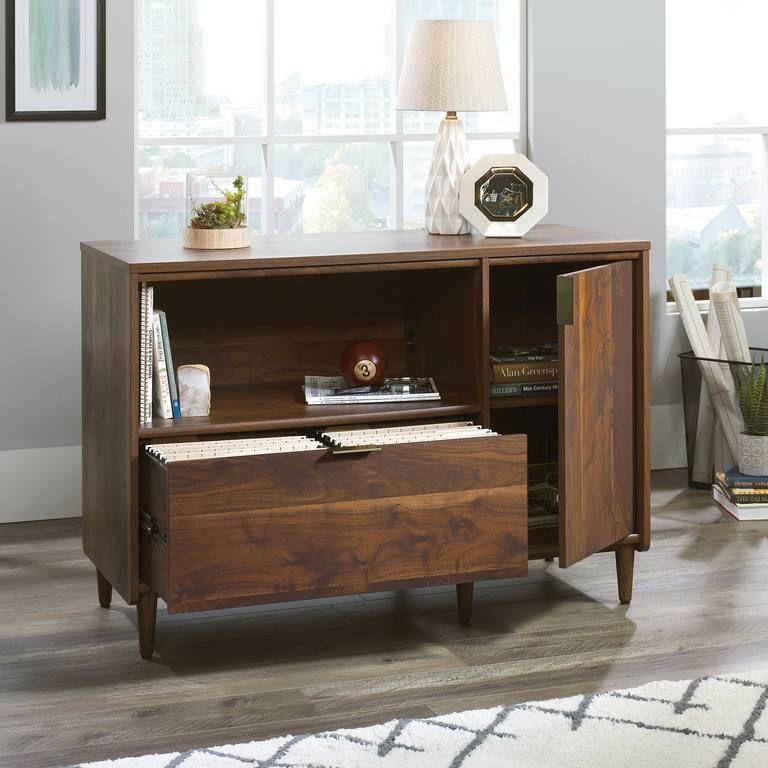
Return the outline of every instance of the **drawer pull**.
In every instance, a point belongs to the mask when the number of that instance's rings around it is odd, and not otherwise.
[[[155,537],[163,544],[167,546],[168,540],[167,535],[150,516],[146,511],[141,510],[140,517],[140,527],[151,537]]]
[[[382,450],[381,446],[375,445],[353,445],[351,446],[335,446],[330,448],[329,451],[332,455],[336,455],[357,454],[374,452]]]

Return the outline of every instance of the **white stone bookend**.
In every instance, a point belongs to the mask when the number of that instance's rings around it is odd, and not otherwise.
[[[211,399],[210,388],[210,369],[206,366],[201,364],[179,365],[177,372],[177,379],[181,413],[181,417],[196,416],[209,416]]]

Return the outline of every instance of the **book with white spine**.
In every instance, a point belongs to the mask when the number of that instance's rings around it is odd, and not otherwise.
[[[153,288],[143,281],[140,290],[139,364],[139,374],[140,378],[139,387],[139,419],[141,424],[149,424],[152,420],[152,323],[153,301]]]
[[[145,407],[146,397],[146,358],[144,352],[144,341],[146,333],[147,313],[147,291],[146,284],[142,283],[140,287],[139,306],[139,379],[139,423],[143,425],[146,421],[146,411]]]
[[[154,309],[152,317],[152,350],[153,372],[153,407],[161,418],[168,419],[174,418],[165,355],[161,322],[159,311]]]

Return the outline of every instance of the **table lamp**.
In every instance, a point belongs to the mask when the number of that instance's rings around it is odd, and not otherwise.
[[[437,110],[447,112],[438,129],[426,186],[425,224],[428,231],[434,234],[464,234],[470,231],[470,226],[457,210],[461,176],[469,166],[469,152],[462,122],[457,116],[457,111],[505,111],[507,106],[493,24],[489,21],[441,20],[416,20],[413,25],[405,55],[395,105],[397,110]]]

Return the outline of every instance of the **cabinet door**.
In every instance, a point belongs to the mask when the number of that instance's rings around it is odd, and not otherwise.
[[[634,532],[634,398],[632,261],[622,261],[557,276],[558,328],[561,367],[559,399],[559,481],[560,485],[559,556],[560,566],[566,567]]]

